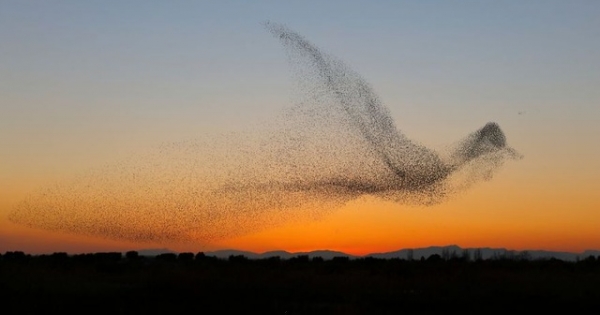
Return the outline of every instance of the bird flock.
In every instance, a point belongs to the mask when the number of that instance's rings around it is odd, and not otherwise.
[[[173,142],[120,162],[96,168],[67,182],[60,182],[32,194],[18,204],[9,217],[11,221],[36,228],[139,242],[182,242],[209,243],[220,239],[242,235],[296,220],[318,219],[351,201],[365,195],[404,204],[429,205],[439,203],[480,181],[490,179],[506,160],[521,158],[520,154],[508,146],[504,133],[496,123],[490,122],[457,142],[447,151],[437,152],[407,138],[396,126],[388,109],[384,106],[367,81],[341,61],[319,49],[302,36],[280,24],[267,22],[264,27],[283,45],[292,69],[297,99],[294,104],[272,119],[267,127],[238,134],[200,136],[191,141]]]

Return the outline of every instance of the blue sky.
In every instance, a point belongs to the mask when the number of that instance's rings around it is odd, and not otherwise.
[[[211,116],[209,121],[244,123],[245,118],[265,115],[289,100],[288,68],[281,50],[259,24],[267,20],[283,23],[307,37],[323,49],[339,57],[369,80],[407,132],[414,129],[415,136],[423,135],[425,141],[434,135],[425,122],[432,119],[438,125],[450,120],[459,125],[479,120],[500,119],[503,113],[529,112],[532,116],[547,113],[578,121],[598,113],[593,101],[598,99],[600,41],[598,31],[599,5],[592,1],[502,1],[381,1],[374,4],[364,1],[285,1],[154,2],[118,1],[45,1],[41,2],[4,2],[0,11],[2,48],[2,89],[11,122],[6,124],[26,125],[55,115],[66,112],[99,125],[110,124],[131,124],[130,117],[159,124],[185,117]],[[451,127],[449,136],[458,136],[461,131]]]
[[[547,195],[579,184],[594,192],[600,172],[600,105],[600,1],[320,1],[0,1],[0,191],[0,214],[5,214],[16,201],[43,182],[76,173],[163,142],[192,139],[208,131],[240,130],[270,117],[291,104],[292,82],[284,51],[260,23],[267,21],[279,22],[300,33],[324,51],[340,58],[369,81],[393,116],[400,130],[411,138],[433,147],[448,145],[492,120],[501,124],[510,144],[526,157],[505,172],[527,174],[522,185],[547,187]]]

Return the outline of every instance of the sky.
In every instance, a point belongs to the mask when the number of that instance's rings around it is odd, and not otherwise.
[[[20,250],[32,253],[77,252],[162,248],[192,252],[231,248],[261,252],[272,250],[300,251],[328,249],[357,254],[440,245],[574,251],[600,248],[600,145],[600,3],[596,1],[326,1],[0,1],[0,252]],[[264,21],[283,23],[363,76],[390,112],[398,128],[408,137],[428,147],[443,148],[492,120],[501,126],[511,147],[524,156],[520,160],[507,162],[491,180],[480,183],[445,202],[431,206],[407,206],[367,196],[352,201],[318,219],[293,221],[208,243],[137,242],[28,227],[7,220],[19,203],[46,186],[69,180],[85,172],[136,155],[166,143],[190,140],[216,133],[242,132],[292,106],[293,83],[284,50],[264,27]]]

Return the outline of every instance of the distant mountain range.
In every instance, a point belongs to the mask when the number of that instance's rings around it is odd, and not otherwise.
[[[496,257],[521,258],[534,259],[545,259],[554,258],[566,261],[574,261],[591,256],[600,256],[600,250],[587,250],[581,253],[539,250],[526,250],[520,251],[510,250],[503,248],[464,248],[454,245],[447,246],[433,246],[424,248],[404,249],[396,251],[380,253],[374,253],[358,256],[336,251],[324,250],[319,250],[307,252],[270,251],[262,253],[257,253],[230,249],[204,252],[205,256],[211,256],[219,258],[227,258],[230,256],[244,256],[250,259],[261,259],[278,256],[282,259],[288,259],[299,256],[307,256],[312,259],[314,257],[321,257],[326,260],[332,259],[335,257],[347,257],[351,259],[369,257],[385,259],[407,259],[411,258],[417,260],[422,258],[426,259],[432,255],[437,254],[444,258],[459,257],[465,255],[469,255],[471,259],[479,257],[483,259],[488,259]],[[165,253],[173,253],[177,254],[177,252],[167,249],[144,249],[137,252],[143,256],[154,256]]]

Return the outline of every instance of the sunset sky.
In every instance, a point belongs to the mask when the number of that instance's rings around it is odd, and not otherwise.
[[[83,252],[162,248],[195,252],[229,248],[259,252],[274,250],[303,251],[329,248],[356,254],[441,245],[572,251],[600,248],[600,2],[594,1],[314,1],[0,1],[0,252],[20,250],[32,253]],[[443,148],[493,120],[501,126],[510,145],[524,156],[522,160],[508,161],[490,181],[484,181],[442,203],[431,206],[407,206],[364,196],[317,220],[303,219],[204,244],[141,243],[23,227],[8,220],[8,215],[23,200],[43,188],[122,159],[143,154],[161,144],[195,139],[212,133],[241,132],[291,106],[292,82],[284,49],[262,26],[265,21],[279,22],[300,33],[324,51],[338,57],[369,82],[404,134],[430,148]]]

